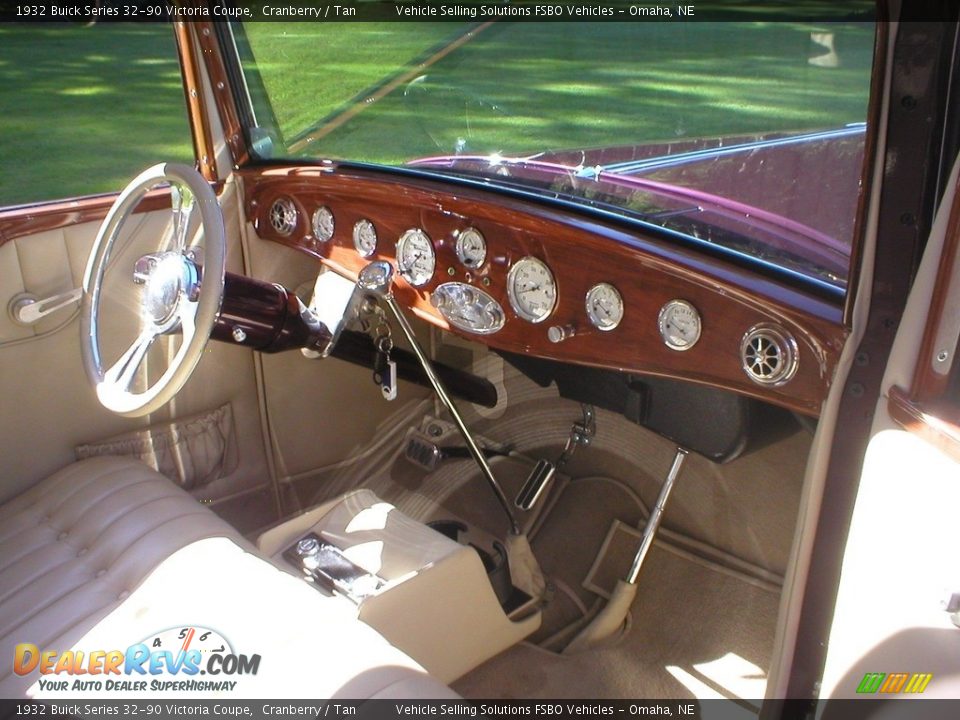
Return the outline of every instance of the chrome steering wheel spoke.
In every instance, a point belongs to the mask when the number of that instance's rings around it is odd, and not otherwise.
[[[120,415],[135,417],[152,413],[171,400],[187,381],[202,356],[219,313],[224,285],[226,242],[223,219],[215,193],[208,182],[192,167],[174,164],[159,164],[141,173],[120,195],[106,217],[91,251],[84,277],[81,311],[81,345],[85,371],[102,405]],[[141,329],[136,339],[113,365],[105,370],[100,347],[100,321],[101,293],[112,250],[123,226],[146,194],[162,184],[170,187],[172,229],[159,251],[140,257],[132,269],[132,281],[142,286],[140,309]],[[140,392],[133,390],[138,372],[156,338],[179,331],[182,335],[179,345],[158,379]],[[191,219],[195,209],[199,214],[204,246],[203,281],[201,287],[199,267],[193,262],[188,245]]]
[[[195,205],[195,197],[192,191],[187,187],[173,182],[170,187],[171,193],[172,230],[169,246],[169,250],[183,254],[187,252],[188,235],[190,223]]]
[[[116,363],[104,373],[103,385],[112,386],[109,391],[125,393],[129,392],[137,373],[154,341],[158,336],[156,330],[152,325],[148,325],[129,348],[123,353]]]

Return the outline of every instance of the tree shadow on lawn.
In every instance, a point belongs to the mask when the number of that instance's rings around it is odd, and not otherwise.
[[[87,26],[81,24],[8,26],[0,30],[0,82],[6,90],[0,96],[0,107],[6,130],[0,137],[0,155],[17,173],[5,172],[0,178],[0,204],[8,204],[120,190],[137,172],[156,162],[173,160],[192,161],[192,147],[172,29],[168,24],[126,24],[106,23]]]
[[[865,120],[874,34],[869,24],[832,25],[842,60],[840,67],[822,68],[808,62],[822,50],[811,38],[811,26],[798,23],[576,23],[498,23],[426,70],[427,81],[415,100],[400,87],[312,146],[312,154],[397,163],[421,155],[457,152],[456,141],[467,139],[474,152],[524,153],[547,150],[646,143],[673,139],[837,126]]]

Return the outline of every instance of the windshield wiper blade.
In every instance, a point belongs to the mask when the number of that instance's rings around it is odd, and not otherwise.
[[[708,158],[712,159],[767,148],[833,139],[866,133],[866,123],[853,123],[841,128],[743,143],[733,145],[699,149],[692,151],[604,165],[598,165],[581,169],[576,176],[581,178],[594,179],[602,173],[613,173],[621,175],[628,175],[687,164]]]
[[[702,206],[698,205],[694,206],[666,211],[662,211],[650,213],[639,213],[644,219],[656,221],[678,216],[686,215],[703,211],[704,210]]]

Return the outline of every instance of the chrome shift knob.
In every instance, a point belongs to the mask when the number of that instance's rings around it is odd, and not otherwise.
[[[389,262],[380,260],[370,263],[360,271],[358,278],[358,286],[364,290],[382,296],[388,294],[392,283],[393,273],[393,268]]]

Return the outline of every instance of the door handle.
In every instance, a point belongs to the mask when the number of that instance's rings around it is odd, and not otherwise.
[[[16,324],[29,326],[36,323],[46,316],[80,300],[83,292],[81,288],[76,288],[67,292],[41,299],[29,293],[19,294],[12,299],[9,306],[9,313]]]

